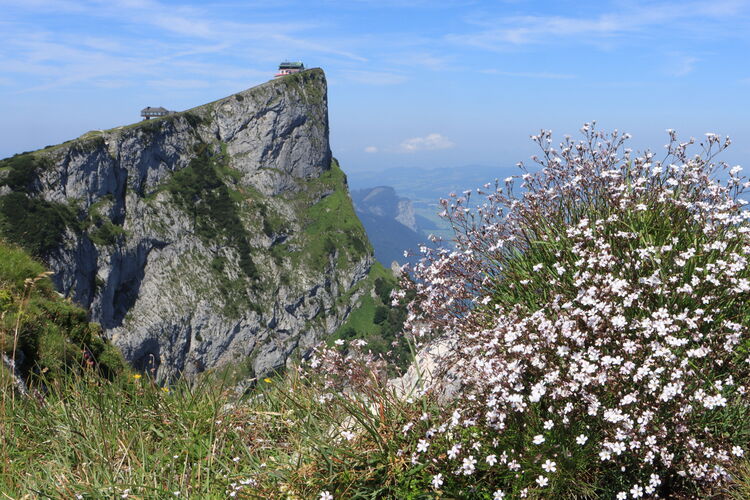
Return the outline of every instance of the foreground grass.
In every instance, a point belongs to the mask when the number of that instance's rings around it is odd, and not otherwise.
[[[87,498],[107,498],[128,490],[141,498],[163,498],[167,495],[199,493],[206,498],[218,498],[227,478],[215,478],[233,473],[237,468],[229,455],[233,441],[227,434],[227,428],[216,423],[221,405],[221,392],[181,385],[172,389],[158,388],[141,378],[123,379],[112,382],[103,380],[94,374],[57,379],[47,386],[45,396],[8,400],[0,412],[4,440],[1,453],[0,490],[8,497],[74,498],[77,494]]]
[[[407,490],[416,491],[420,481],[400,450],[405,444],[400,439],[402,425],[425,408],[396,399],[385,388],[375,400],[323,392],[320,387],[293,374],[284,378],[264,379],[252,394],[243,398],[215,383],[191,386],[185,383],[162,389],[137,375],[109,382],[93,374],[59,377],[46,387],[44,397],[6,399],[0,410],[0,429],[4,438],[0,450],[0,498],[154,498],[317,498],[323,490],[335,492],[337,498],[407,498]]]
[[[242,396],[216,382],[159,387],[138,374],[106,381],[92,371],[55,378],[43,388],[37,384],[35,397],[5,398],[0,408],[0,498],[98,499],[109,498],[163,499],[168,498],[253,498],[316,499],[328,491],[337,499],[382,499],[493,498],[492,492],[507,479],[482,461],[473,476],[454,476],[440,463],[425,459],[418,439],[436,419],[449,418],[451,405],[440,407],[429,398],[397,398],[386,384],[376,379],[375,373],[362,368],[351,379],[358,386],[343,390],[324,376],[302,376],[294,370],[283,377],[262,379],[250,394]],[[595,458],[570,456],[565,498],[600,498],[596,484],[608,476]],[[736,481],[724,495],[710,498],[747,498],[750,482],[750,467],[744,460],[733,473]],[[534,432],[507,430],[498,446],[528,446]],[[429,449],[432,455],[445,458],[453,439],[433,438]],[[464,438],[478,437],[479,427],[456,429]],[[440,472],[446,481],[437,489],[431,481]]]

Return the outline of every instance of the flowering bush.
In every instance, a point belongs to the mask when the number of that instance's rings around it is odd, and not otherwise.
[[[739,176],[740,170],[713,160],[730,142],[710,133],[702,143],[679,142],[672,130],[663,160],[650,151],[637,155],[626,148],[628,134],[604,134],[588,124],[582,128],[583,140],[576,142],[567,137],[556,150],[547,131],[532,138],[541,147],[538,172],[521,175],[521,194],[514,193],[515,176],[476,191],[484,200],[475,202],[470,191],[443,201],[444,213],[456,232],[456,249],[423,249],[425,256],[405,285],[416,293],[407,322],[408,333],[423,344],[439,335],[457,347],[439,359],[441,366],[462,378],[463,389],[446,416],[435,415],[415,423],[411,431],[423,433],[411,461],[431,473],[431,488],[494,497],[595,497],[623,499],[675,495],[707,495],[721,490],[731,479],[731,469],[748,450],[750,415],[748,404],[750,293],[750,227],[741,194],[750,185]]]

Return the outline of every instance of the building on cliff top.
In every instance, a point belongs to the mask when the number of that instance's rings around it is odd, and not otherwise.
[[[305,69],[304,65],[301,61],[293,62],[285,61],[280,63],[277,74],[275,76],[276,78],[287,75],[300,72]]]
[[[153,117],[159,117],[166,116],[174,112],[170,111],[162,107],[149,107],[144,108],[141,112],[141,116],[146,120],[147,120]]]

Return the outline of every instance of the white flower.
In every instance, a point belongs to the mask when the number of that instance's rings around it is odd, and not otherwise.
[[[540,475],[536,480],[537,484],[541,487],[543,487],[547,486],[549,481],[547,477]]]
[[[625,492],[619,492],[616,497],[617,500],[626,500],[627,498],[627,493]]]
[[[551,473],[556,472],[556,462],[552,461],[548,459],[542,466],[542,467],[546,472]]]
[[[333,496],[330,492],[326,490],[327,491],[322,491],[320,494],[319,500],[333,500]]]
[[[342,436],[349,441],[351,441],[357,435],[353,432],[349,431],[347,431],[346,430],[341,432]]]
[[[497,463],[497,459],[496,455],[492,454],[493,455],[488,455],[485,460],[486,460],[486,463],[490,466],[492,466]]]
[[[576,443],[580,445],[584,445],[587,442],[588,438],[588,437],[583,434],[580,434],[576,439]]]
[[[338,339],[333,342],[337,345],[344,345],[345,343],[346,342],[342,339]]]
[[[493,500],[503,500],[505,497],[505,493],[501,490],[496,490],[493,494]]]
[[[617,328],[619,328],[624,327],[627,323],[627,322],[625,317],[621,315],[616,315],[618,316],[613,317],[611,321],[613,326]]]
[[[437,489],[443,484],[443,480],[442,475],[441,473],[436,474],[438,475],[433,476],[432,483],[433,489]]]
[[[464,475],[469,475],[473,473],[475,469],[475,466],[477,462],[475,458],[471,455],[468,457],[463,459],[462,470]]]
[[[635,485],[631,488],[630,492],[634,499],[635,498],[639,498],[643,496],[643,490],[641,486],[639,485]]]
[[[533,439],[533,443],[537,445],[539,445],[545,442],[545,438],[541,435],[536,435]]]
[[[554,424],[552,420],[548,420],[544,422],[544,429],[546,430],[550,430],[553,428]]]
[[[426,452],[429,446],[429,442],[423,439],[420,439],[418,444],[417,447],[417,451],[421,453]]]
[[[734,446],[732,449],[732,454],[736,456],[741,457],[744,455],[744,452],[742,448],[738,446]]]
[[[461,444],[455,444],[448,452],[448,457],[451,459],[455,459],[457,456],[461,448]]]

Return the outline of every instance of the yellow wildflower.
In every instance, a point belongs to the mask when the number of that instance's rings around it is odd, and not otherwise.
[[[143,377],[142,376],[141,374],[135,374],[134,373],[133,378],[137,380]]]
[[[264,382],[269,383],[269,384],[273,382],[272,381],[270,378],[264,378]]]

